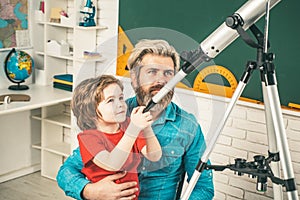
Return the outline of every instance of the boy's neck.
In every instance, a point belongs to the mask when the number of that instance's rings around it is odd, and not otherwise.
[[[110,134],[113,134],[118,132],[120,128],[120,124],[118,123],[100,123],[102,122],[98,123],[97,128],[99,131]]]

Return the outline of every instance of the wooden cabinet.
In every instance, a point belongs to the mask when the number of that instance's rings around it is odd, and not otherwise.
[[[57,172],[65,157],[69,155],[71,150],[70,145],[70,132],[71,124],[69,107],[72,94],[71,92],[54,88],[50,86],[33,85],[29,85],[30,89],[26,91],[26,95],[30,96],[30,101],[20,102],[14,101],[9,104],[4,105],[0,105],[0,125],[1,129],[0,144],[0,154],[2,161],[0,168],[0,183],[5,181],[37,171],[41,169],[43,176],[54,179]],[[24,91],[14,91],[6,89],[0,89],[0,94],[5,94],[9,95],[18,94],[24,94]]]
[[[28,94],[31,98],[29,102],[16,102],[6,105],[0,105],[0,124],[2,132],[0,139],[0,144],[2,163],[0,167],[0,182],[2,182],[37,171],[41,169],[43,176],[54,179],[59,168],[71,151],[78,146],[76,136],[79,131],[76,125],[75,120],[70,111],[69,103],[72,97],[72,92],[56,89],[52,87],[53,75],[66,73],[73,74],[73,86],[81,80],[89,77],[93,77],[103,72],[115,74],[115,65],[117,54],[118,6],[118,0],[92,0],[97,8],[97,13],[95,19],[98,26],[90,27],[86,27],[78,26],[80,19],[80,11],[85,0],[44,0],[45,14],[39,11],[40,0],[28,1],[30,10],[28,19],[31,38],[31,43],[33,47],[31,55],[33,55],[35,66],[32,84],[29,85],[30,90],[24,91],[11,91],[7,89],[0,89],[0,94]],[[51,12],[52,8],[60,8],[64,10],[71,16],[75,18],[74,23],[64,22],[65,23],[50,22]],[[49,40],[56,41],[60,43],[62,40],[69,44],[69,54],[63,55],[56,51],[52,51],[46,46]],[[99,59],[87,59],[83,58],[83,51],[98,51],[103,56]]]
[[[33,24],[33,38],[34,55],[36,63],[36,84],[43,85],[47,85],[52,84],[53,75],[67,73],[76,75],[85,64],[88,64],[89,68],[95,70],[96,63],[103,61],[104,57],[93,59],[84,59],[84,51],[93,52],[97,52],[97,34],[99,30],[107,29],[107,27],[98,25],[89,27],[79,26],[82,16],[80,12],[83,8],[83,1],[79,0],[44,0],[44,14],[37,10],[34,12],[36,13],[35,20]],[[53,20],[54,13],[59,12],[59,10],[64,11],[68,16],[67,18],[61,15],[60,16],[59,21]],[[97,22],[98,15],[94,18]],[[95,6],[99,5],[95,2]]]
[[[67,101],[53,105],[44,107],[41,108],[41,114],[32,116],[32,118],[41,121],[41,140],[39,144],[34,144],[32,148],[41,149],[41,175],[49,178],[55,179],[57,172],[59,168],[62,164],[65,158],[70,155],[71,148],[70,147],[70,131],[71,127],[70,112],[70,101]]]
[[[96,9],[96,14],[95,18],[96,26],[79,26],[83,16],[81,12],[85,5],[85,0],[44,0],[44,14],[39,9],[40,1],[32,1],[33,8],[35,8],[32,26],[32,32],[35,66],[35,84],[39,85],[50,86],[53,84],[53,76],[60,74],[73,74],[73,88],[82,80],[89,77],[93,77],[102,73],[108,73],[115,74],[115,68],[117,50],[118,4],[118,0],[92,0]],[[76,121],[70,110],[69,102],[68,101],[54,105],[43,107],[39,116],[34,116],[33,118],[41,121],[41,143],[32,146],[37,149],[41,149],[41,167],[42,175],[49,178],[55,179],[57,171],[66,158],[77,145],[76,135],[80,131],[76,125]],[[85,51],[95,53],[100,53],[101,57],[91,57],[87,58],[83,55]],[[68,18],[61,17],[52,19],[59,10],[67,13]],[[103,12],[103,10],[109,11],[111,12]]]

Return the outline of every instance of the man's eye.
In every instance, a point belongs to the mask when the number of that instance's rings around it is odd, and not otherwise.
[[[173,76],[174,74],[174,72],[172,71],[166,71],[165,74],[165,76]]]
[[[149,69],[148,74],[156,74],[156,70],[150,70]]]

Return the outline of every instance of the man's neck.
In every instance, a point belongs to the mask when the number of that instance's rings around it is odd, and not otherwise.
[[[156,121],[160,116],[162,112],[163,111],[150,111],[150,112],[152,116],[153,121]]]

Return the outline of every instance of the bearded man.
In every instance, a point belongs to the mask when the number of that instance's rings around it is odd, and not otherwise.
[[[162,148],[163,153],[161,159],[157,162],[152,162],[146,159],[142,159],[139,169],[140,193],[139,200],[167,200],[180,199],[183,183],[186,174],[188,182],[192,176],[196,166],[206,147],[204,138],[201,128],[196,119],[192,114],[188,113],[182,109],[172,101],[174,91],[170,91],[165,97],[150,110],[152,116],[154,121],[152,128]],[[130,56],[127,65],[130,70],[131,84],[137,96],[127,99],[128,109],[128,113],[131,113],[132,109],[140,105],[147,105],[155,94],[170,80],[173,78],[179,67],[180,61],[179,55],[176,51],[174,47],[164,40],[142,40],[137,43]],[[95,183],[90,183],[81,172],[83,166],[78,147],[73,153],[65,162],[58,172],[57,179],[59,186],[64,190],[67,195],[77,199],[114,200],[125,200],[134,199],[137,188],[135,182],[130,182],[119,184],[115,183],[119,178],[123,177],[125,172],[110,176]],[[206,170],[202,172],[189,199],[209,200],[213,199],[214,193],[213,179],[211,170]]]

